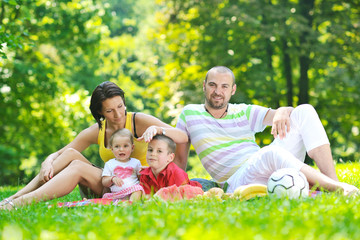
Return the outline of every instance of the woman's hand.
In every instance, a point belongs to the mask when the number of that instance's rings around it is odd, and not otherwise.
[[[52,165],[52,162],[45,160],[42,164],[39,174],[39,177],[40,181],[46,182],[50,180],[53,176],[54,172],[54,169]]]
[[[149,127],[148,127],[141,137],[136,140],[140,141],[143,140],[148,143],[149,142],[153,139],[154,136],[160,133],[162,133],[162,130],[163,128],[155,126],[151,126]]]

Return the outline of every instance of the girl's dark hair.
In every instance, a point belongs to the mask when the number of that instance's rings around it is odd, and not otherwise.
[[[102,126],[101,119],[105,117],[99,113],[102,111],[102,102],[109,98],[116,97],[114,96],[119,96],[123,99],[124,105],[126,105],[125,102],[124,91],[114,83],[109,81],[107,81],[98,85],[94,90],[91,97],[90,104],[90,109],[93,116],[97,122],[99,126],[100,130]]]

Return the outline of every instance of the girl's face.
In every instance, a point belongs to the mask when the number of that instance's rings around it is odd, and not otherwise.
[[[120,96],[114,96],[116,97],[109,98],[102,102],[102,109],[101,114],[105,117],[108,122],[110,122],[114,124],[119,124],[120,122],[125,120],[125,112],[126,108],[122,99]]]
[[[153,172],[157,177],[158,172],[159,173],[172,161],[174,157],[174,153],[169,153],[168,146],[166,142],[159,140],[152,140],[148,145],[147,155],[146,157],[148,165],[150,166]]]
[[[131,142],[129,138],[130,137],[120,136],[114,136],[112,144],[111,149],[116,159],[117,160],[121,162],[125,162],[129,161],[130,157],[131,154],[134,148],[134,146]]]

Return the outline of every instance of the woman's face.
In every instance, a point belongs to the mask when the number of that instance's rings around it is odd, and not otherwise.
[[[105,117],[108,122],[111,122],[115,124],[120,123],[120,122],[125,120],[125,112],[126,108],[122,99],[120,96],[114,96],[116,97],[109,98],[102,102],[102,110],[101,114]]]

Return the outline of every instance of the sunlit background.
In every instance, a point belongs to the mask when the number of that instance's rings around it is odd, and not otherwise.
[[[185,103],[203,103],[202,82],[208,69],[216,65],[226,65],[234,71],[238,90],[231,102],[245,102],[274,108],[287,105],[297,106],[302,103],[310,103],[316,108],[329,136],[335,162],[360,161],[359,115],[360,103],[360,34],[359,6],[357,1],[245,0],[232,1],[206,0],[109,0],[56,1],[34,0],[2,0],[0,4],[0,107],[1,111],[0,126],[0,185],[22,184],[32,178],[45,157],[68,143],[83,129],[95,123],[89,111],[89,96],[94,88],[104,80],[115,81],[126,93],[127,110],[151,114],[174,126]],[[193,151],[188,166],[190,177],[203,177],[207,176]],[[101,164],[96,145],[83,153],[94,164]],[[268,130],[259,135],[259,145],[269,144],[272,140]]]

